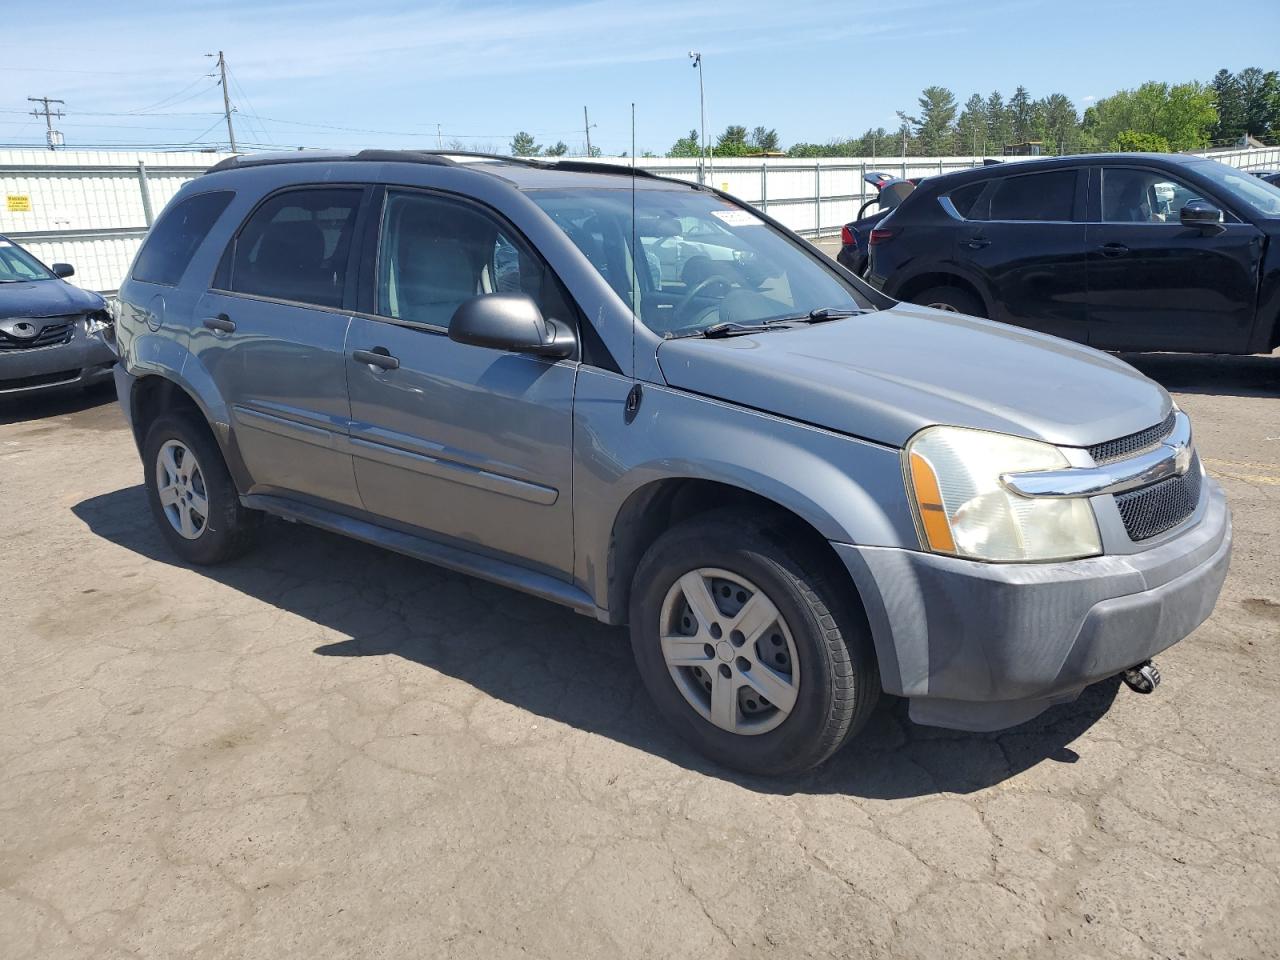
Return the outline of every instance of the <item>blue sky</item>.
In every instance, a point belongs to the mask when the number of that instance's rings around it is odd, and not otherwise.
[[[686,53],[695,48],[704,54],[709,130],[731,123],[777,127],[784,144],[858,134],[871,125],[895,126],[895,109],[914,109],[919,90],[932,83],[950,87],[961,102],[971,93],[1027,85],[1034,97],[1062,91],[1082,110],[1093,99],[1147,80],[1208,79],[1219,67],[1280,69],[1280,0],[1238,0],[1220,8],[1189,0],[904,0],[894,3],[755,0],[715,3],[682,0],[466,2],[216,0],[202,3],[64,0],[40,28],[7,30],[0,72],[0,142],[43,144],[43,122],[26,116],[28,95],[64,98],[66,145],[145,142],[225,144],[220,92],[206,75],[214,65],[204,54],[222,48],[230,65],[238,135],[249,144],[435,147],[438,123],[445,139],[504,151],[516,129],[530,130],[542,144],[560,140],[581,151],[583,105],[590,107],[593,142],[612,154],[630,148],[630,102],[636,102],[638,147],[661,153],[698,122],[697,79]]]

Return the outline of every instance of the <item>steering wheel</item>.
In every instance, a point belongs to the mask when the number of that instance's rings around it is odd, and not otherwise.
[[[712,275],[702,280],[684,294],[673,310],[673,321],[679,321],[684,319],[686,313],[696,297],[712,285],[720,285],[725,287],[727,292],[735,285],[725,277],[718,275]]]

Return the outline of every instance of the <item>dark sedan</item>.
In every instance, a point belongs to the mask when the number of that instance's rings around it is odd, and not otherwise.
[[[892,177],[888,174],[873,172],[865,175],[864,180],[877,190],[877,194],[862,204],[856,219],[841,228],[841,248],[836,258],[839,263],[860,277],[864,272],[868,261],[869,237],[876,224],[898,205],[915,187],[919,180],[906,180]]]
[[[1280,344],[1280,189],[1246,172],[1214,161],[1188,156],[1145,154],[1112,154],[1024,161],[966,171],[926,181],[879,225],[872,236],[867,281],[895,298],[1015,324],[1107,349],[1243,353],[1270,352]]]
[[[115,358],[112,323],[102,296],[64,282],[75,270],[68,264],[58,263],[49,268],[21,247],[0,235],[0,397],[93,384],[110,380]]]

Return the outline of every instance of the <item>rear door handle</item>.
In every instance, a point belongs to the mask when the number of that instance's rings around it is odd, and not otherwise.
[[[354,350],[351,357],[358,362],[386,370],[393,370],[398,369],[400,362],[398,358],[391,355],[385,347],[376,347],[370,350]]]
[[[207,317],[202,320],[202,324],[207,328],[216,332],[227,333],[231,333],[235,331],[236,325],[225,313],[212,317]]]
[[[975,237],[962,241],[968,248],[976,250],[986,247],[990,244],[990,240],[985,238]]]
[[[1104,243],[1099,248],[1104,257],[1118,257],[1126,255],[1129,251],[1128,247],[1121,243]]]

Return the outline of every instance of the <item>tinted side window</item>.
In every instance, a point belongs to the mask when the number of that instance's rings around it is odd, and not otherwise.
[[[134,280],[173,286],[177,285],[204,237],[234,196],[231,192],[223,191],[200,194],[186,198],[167,210],[149,232],[135,262],[132,274]]]
[[[970,184],[955,190],[949,194],[949,198],[957,213],[962,217],[968,219],[984,219],[986,217],[970,216],[975,213],[974,207],[977,201],[987,186],[989,181],[982,181]]]
[[[523,292],[534,298],[545,316],[572,321],[565,294],[549,268],[517,237],[492,217],[471,205],[431,195],[389,193],[383,218],[378,264],[377,311],[385,316],[447,328],[456,308],[467,299],[484,293]]]
[[[992,196],[989,219],[1020,221],[1073,221],[1077,176],[1077,171],[1073,169],[1010,177],[998,181]]]
[[[228,289],[240,293],[335,308],[341,306],[356,215],[364,192],[358,188],[296,189],[270,197],[251,215],[233,241]]]
[[[1203,198],[1203,193],[1159,172],[1127,168],[1107,168],[1102,170],[1102,221],[1114,223],[1179,223],[1180,210],[1190,200]]]

